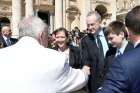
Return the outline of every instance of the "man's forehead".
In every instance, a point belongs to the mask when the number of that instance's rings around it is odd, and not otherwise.
[[[10,26],[3,26],[2,29],[3,30],[7,29],[11,29]]]
[[[112,33],[112,32],[108,34],[107,37],[113,37],[118,35],[116,33]]]
[[[97,19],[96,15],[92,14],[94,15],[87,16],[87,19],[93,19],[91,20],[95,19],[96,20]]]
[[[86,22],[89,23],[94,23],[98,22],[97,17],[95,16],[88,16]]]

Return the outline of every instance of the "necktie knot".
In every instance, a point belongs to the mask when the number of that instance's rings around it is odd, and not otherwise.
[[[121,51],[118,49],[116,55],[116,57],[122,55]]]
[[[8,46],[12,45],[11,44],[10,38],[8,38],[6,39],[7,45]]]

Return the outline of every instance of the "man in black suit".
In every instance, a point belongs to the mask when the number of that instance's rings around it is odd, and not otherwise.
[[[2,48],[10,46],[14,44],[19,40],[15,38],[12,38],[11,36],[12,34],[11,29],[9,24],[3,24],[1,28],[1,32],[0,39],[1,46]]]
[[[132,43],[128,40],[127,39],[128,34],[124,23],[119,21],[115,21],[111,22],[108,26],[106,30],[106,34],[108,39],[108,41],[112,46],[114,49],[114,51],[112,48],[107,51],[105,61],[105,73],[107,72],[109,67],[112,63],[113,59],[118,56],[123,54],[128,51],[134,48]]]
[[[88,87],[89,93],[95,93],[98,88],[100,85],[102,81],[103,77],[103,73],[102,73],[104,65],[104,58],[106,54],[106,52],[108,49],[108,43],[107,43],[105,35],[103,29],[102,30],[100,23],[101,25],[101,16],[96,11],[92,11],[88,13],[86,20],[87,25],[88,33],[81,41],[81,46],[80,44],[81,49],[82,61],[84,65],[88,65],[89,66],[91,71],[91,75],[89,76]]]
[[[130,11],[128,13],[126,16],[125,21],[126,26],[128,30],[129,34],[128,33],[128,38],[132,41],[135,48],[125,53],[121,56],[117,57],[114,62],[113,62],[111,67],[109,68],[109,72],[107,73],[106,78],[102,86],[99,88],[97,93],[139,93],[140,91],[140,73],[139,75],[140,69],[140,6],[137,6]]]

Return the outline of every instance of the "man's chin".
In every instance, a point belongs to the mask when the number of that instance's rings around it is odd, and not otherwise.
[[[91,34],[94,34],[96,32],[94,31],[90,31]]]
[[[92,34],[95,34],[95,32],[92,32]]]
[[[117,46],[116,45],[112,45],[112,47],[116,48]]]

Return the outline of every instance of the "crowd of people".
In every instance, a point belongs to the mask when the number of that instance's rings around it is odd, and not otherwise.
[[[78,27],[75,27],[72,31],[68,31],[66,28],[62,27],[55,29],[50,35],[48,32],[48,25],[42,21],[39,17],[35,16],[28,17],[23,19],[19,24],[19,39],[12,38],[12,32],[9,24],[4,24],[1,26],[0,41],[0,55],[1,59],[0,66],[0,93],[64,93],[139,93],[140,89],[140,75],[138,74],[140,71],[140,46],[140,6],[135,6],[132,10],[128,12],[125,18],[125,22],[118,21],[114,21],[110,22],[108,26],[104,28],[101,26],[102,18],[100,14],[96,11],[90,11],[87,15],[86,20],[87,28],[85,32],[80,31]]]

